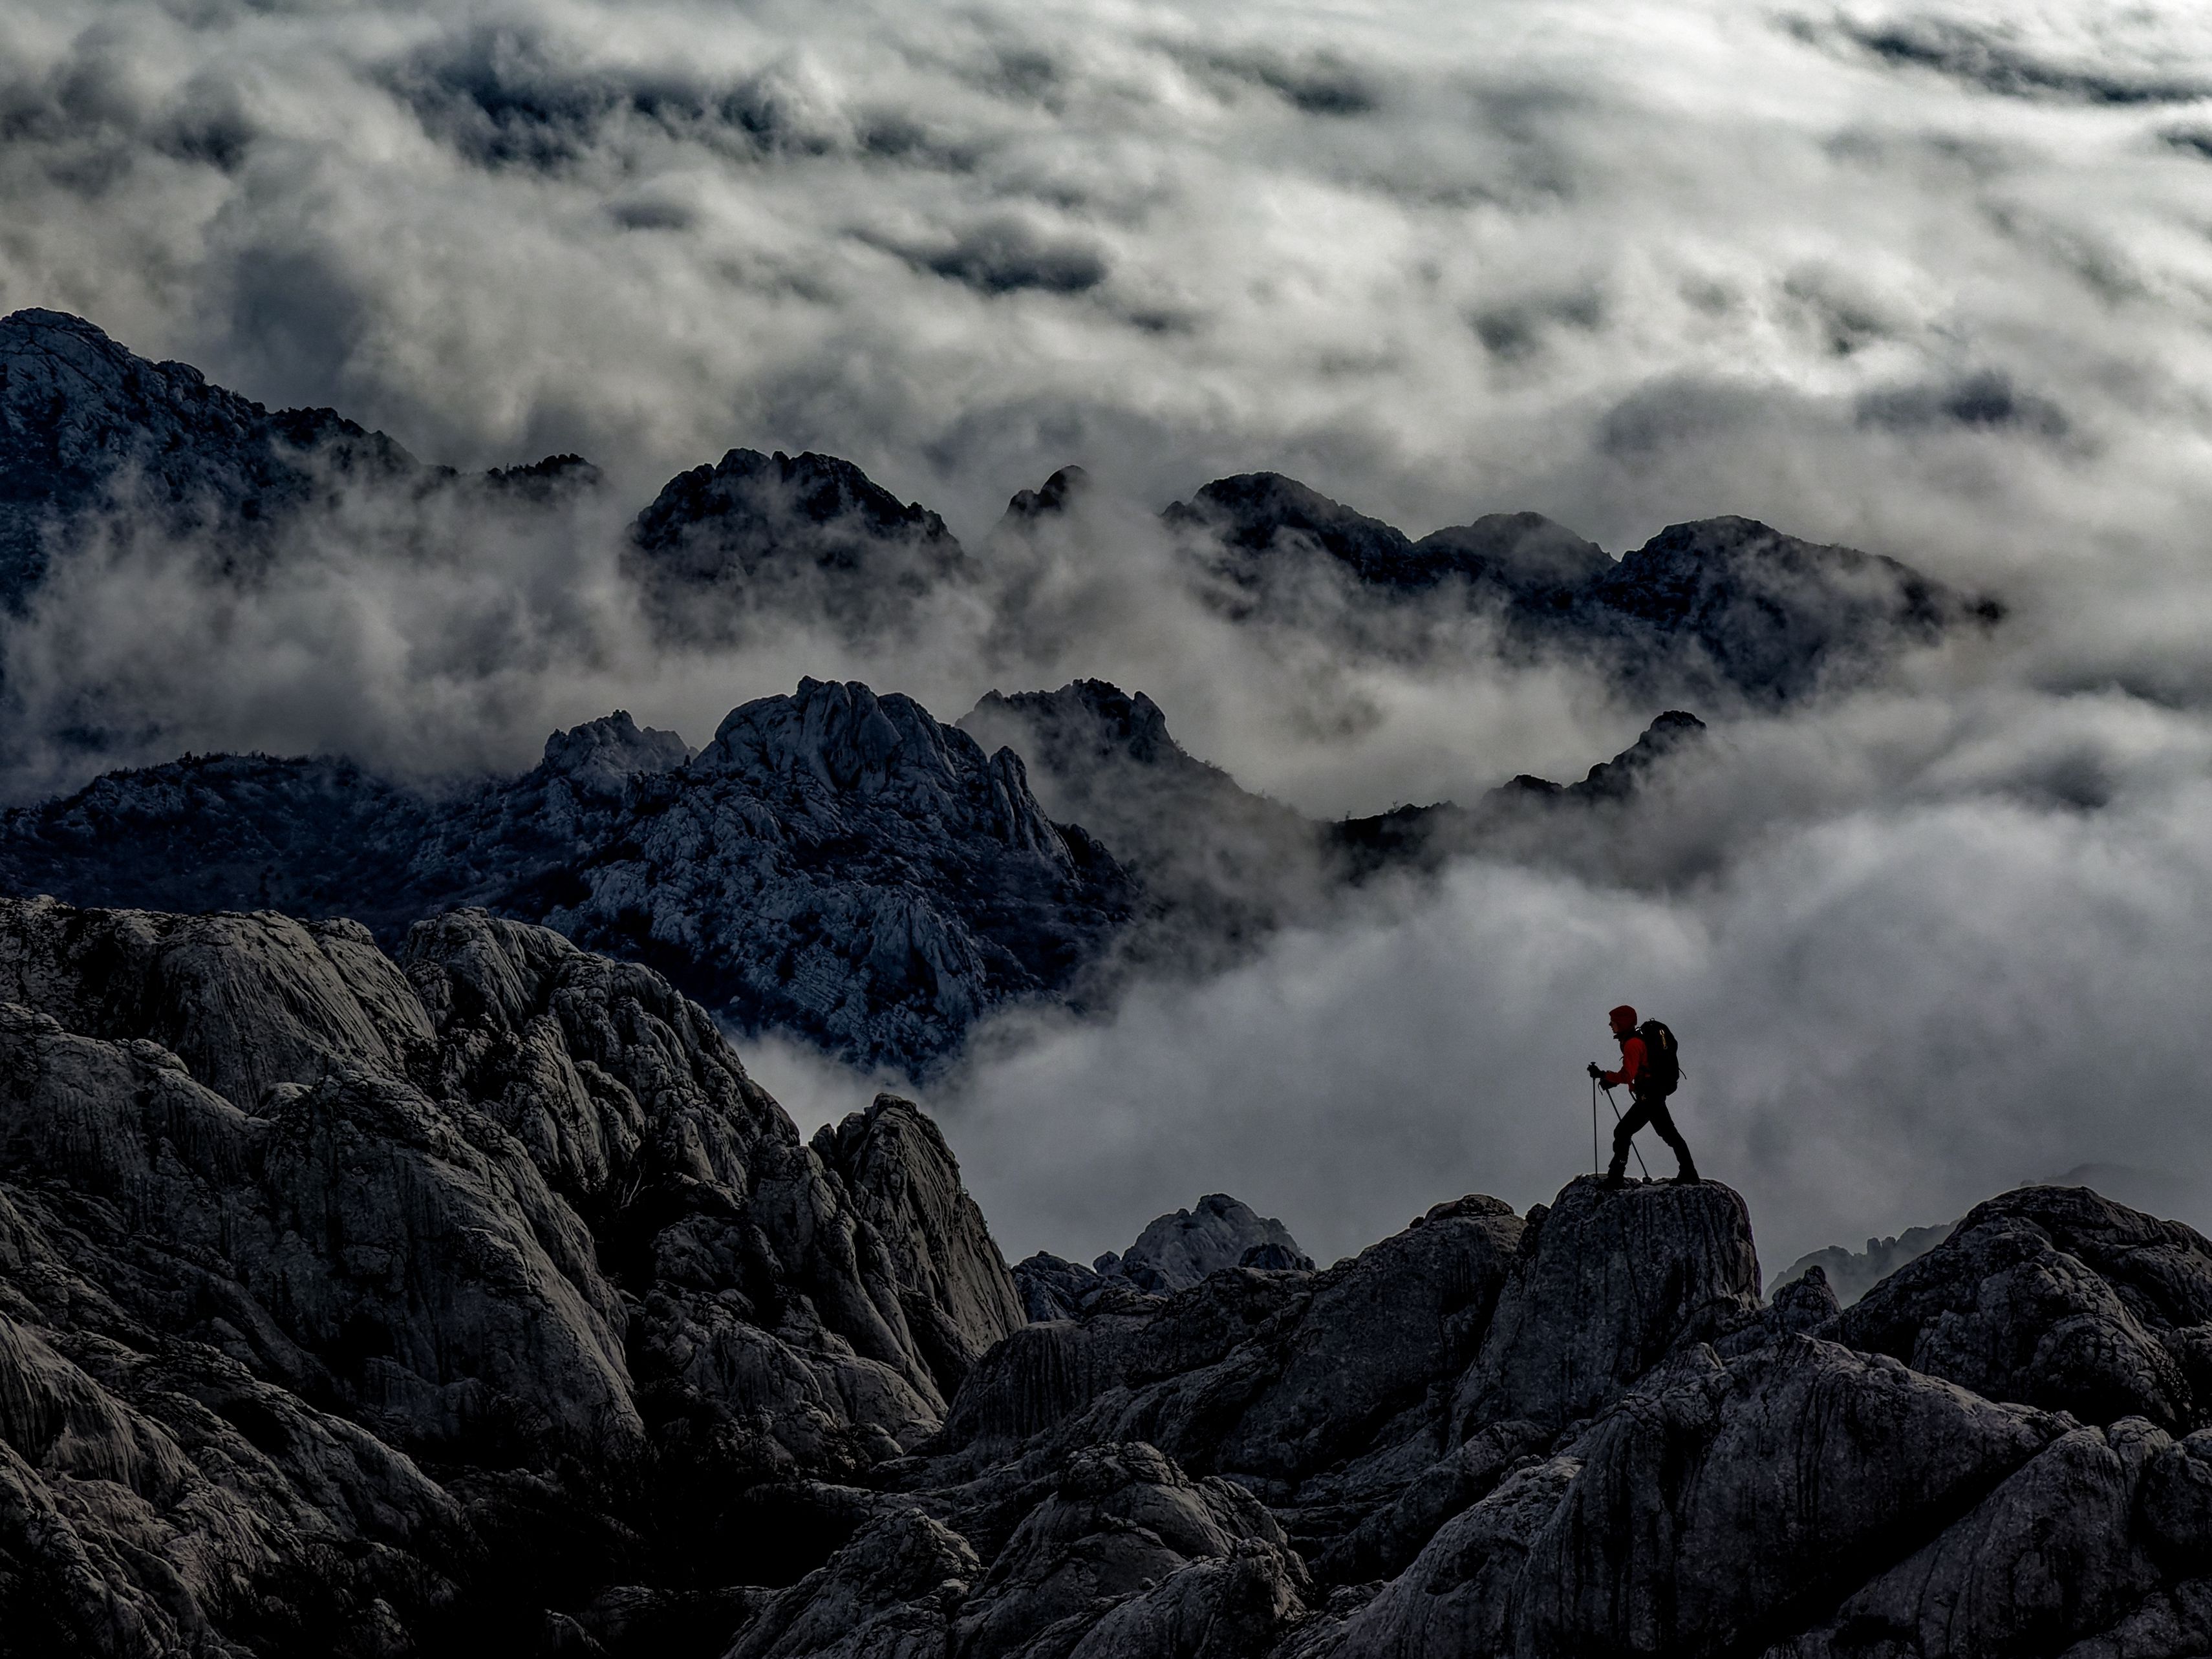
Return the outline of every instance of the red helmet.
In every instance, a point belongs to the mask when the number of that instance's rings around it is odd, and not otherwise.
[[[1638,1023],[1636,1010],[1629,1005],[1621,1005],[1612,1009],[1608,1014],[1612,1030],[1616,1036],[1633,1030]]]

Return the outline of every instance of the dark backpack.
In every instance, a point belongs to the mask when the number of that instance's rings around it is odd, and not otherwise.
[[[1663,1099],[1672,1095],[1678,1088],[1681,1074],[1677,1042],[1669,1027],[1654,1018],[1643,1023],[1636,1033],[1644,1042],[1646,1054],[1644,1067],[1637,1080],[1636,1093]]]

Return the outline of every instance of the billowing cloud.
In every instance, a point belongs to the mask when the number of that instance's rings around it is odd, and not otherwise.
[[[17,790],[69,781],[93,730],[123,759],[202,748],[338,749],[413,776],[526,765],[544,732],[619,706],[698,739],[730,705],[814,673],[910,691],[949,718],[981,694],[1097,675],[1152,694],[1191,750],[1317,815],[1473,793],[1522,770],[1564,776],[1623,746],[1649,718],[1573,661],[1511,659],[1478,617],[1357,617],[1348,632],[1237,626],[1194,599],[1153,514],[1214,475],[1278,469],[1416,533],[1490,511],[1537,509],[1619,551],[1672,521],[1729,512],[1894,556],[2012,607],[1997,633],[1915,654],[1887,684],[1790,714],[1715,718],[1711,752],[1626,833],[1565,838],[1537,860],[1459,866],[1433,891],[1376,893],[1203,986],[1144,985],[1091,1023],[1012,1018],[937,1103],[1012,1243],[1117,1247],[1154,1211],[1226,1187],[1334,1252],[1466,1186],[1540,1198],[1584,1152],[1576,1066],[1622,995],[1672,1017],[1693,1049],[1686,1122],[1712,1170],[1746,1186],[1781,1251],[1948,1215],[1994,1185],[2084,1163],[2204,1163],[2196,1107],[2212,676],[2212,253],[2201,211],[2212,123],[2212,23],[2187,5],[1515,0],[1471,9],[1052,0],[947,7],[488,0],[458,7],[28,3],[0,40],[0,307],[58,307],[272,404],[333,405],[432,459],[471,468],[576,450],[607,469],[608,489],[531,532],[355,503],[246,586],[125,523],[4,629]],[[987,572],[870,640],[788,614],[732,646],[671,647],[620,577],[622,526],[671,476],[738,447],[837,453],[946,517]],[[1050,536],[989,542],[1000,503],[1073,459],[1099,486]],[[848,1079],[779,1060],[824,1115]]]

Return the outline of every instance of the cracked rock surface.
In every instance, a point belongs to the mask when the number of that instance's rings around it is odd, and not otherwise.
[[[1728,1188],[1575,1183],[1524,1218],[1495,1199],[1459,1198],[1335,1267],[1233,1264],[1163,1292],[1123,1283],[1034,1321],[936,1125],[890,1095],[804,1141],[700,1008],[648,968],[592,954],[550,930],[465,909],[416,925],[393,955],[355,922],[77,908],[45,898],[0,902],[0,1644],[58,1656],[733,1656],[737,1659],[1454,1659],[1465,1654],[1762,1656],[1764,1659],[2191,1659],[2212,1634],[2212,1435],[2202,1401],[2212,1244],[2078,1188],[2007,1193],[1847,1310],[1814,1273],[1761,1302],[1749,1213]]]

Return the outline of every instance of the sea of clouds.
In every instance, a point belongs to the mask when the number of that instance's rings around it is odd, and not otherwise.
[[[242,5],[201,0],[79,8],[27,0],[0,23],[0,306],[62,308],[270,404],[331,404],[431,459],[472,468],[580,450],[609,477],[554,528],[388,522],[370,505],[319,524],[249,588],[125,524],[4,630],[15,799],[72,781],[70,734],[96,726],[131,760],[200,749],[337,750],[410,776],[524,767],[546,731],[620,707],[701,743],[729,706],[814,673],[911,691],[949,720],[981,695],[1096,675],[1154,696],[1189,749],[1318,816],[1473,793],[1523,770],[1564,777],[1625,745],[1650,716],[1572,664],[1507,663],[1478,623],[1441,624],[1395,652],[1229,623],[1194,599],[1151,514],[1214,475],[1276,469],[1417,533],[1489,511],[1536,508],[1620,551],[1674,520],[1730,512],[1893,556],[2012,607],[1995,636],[1912,657],[1888,683],[1783,715],[1707,708],[1716,741],[1627,834],[1534,862],[1461,864],[1433,887],[1384,888],[1205,983],[1148,981],[1089,1019],[1010,1013],[932,1097],[1010,1252],[1119,1248],[1156,1212],[1228,1189],[1334,1255],[1465,1189],[1538,1200],[1589,1156],[1582,1066],[1622,999],[1670,1018],[1688,1053],[1681,1118],[1706,1170],[1747,1192],[1769,1257],[1954,1216],[1991,1190],[2094,1163],[2205,1176],[2212,903],[2212,20],[2199,7],[1507,0],[1476,7],[1218,3]],[[1005,498],[1073,459],[1101,485],[1079,523],[884,638],[787,616],[730,652],[670,651],[643,624],[616,563],[621,525],[673,473],[738,446],[842,454],[986,553]],[[761,1069],[806,1117],[848,1110],[866,1085],[771,1043]]]

